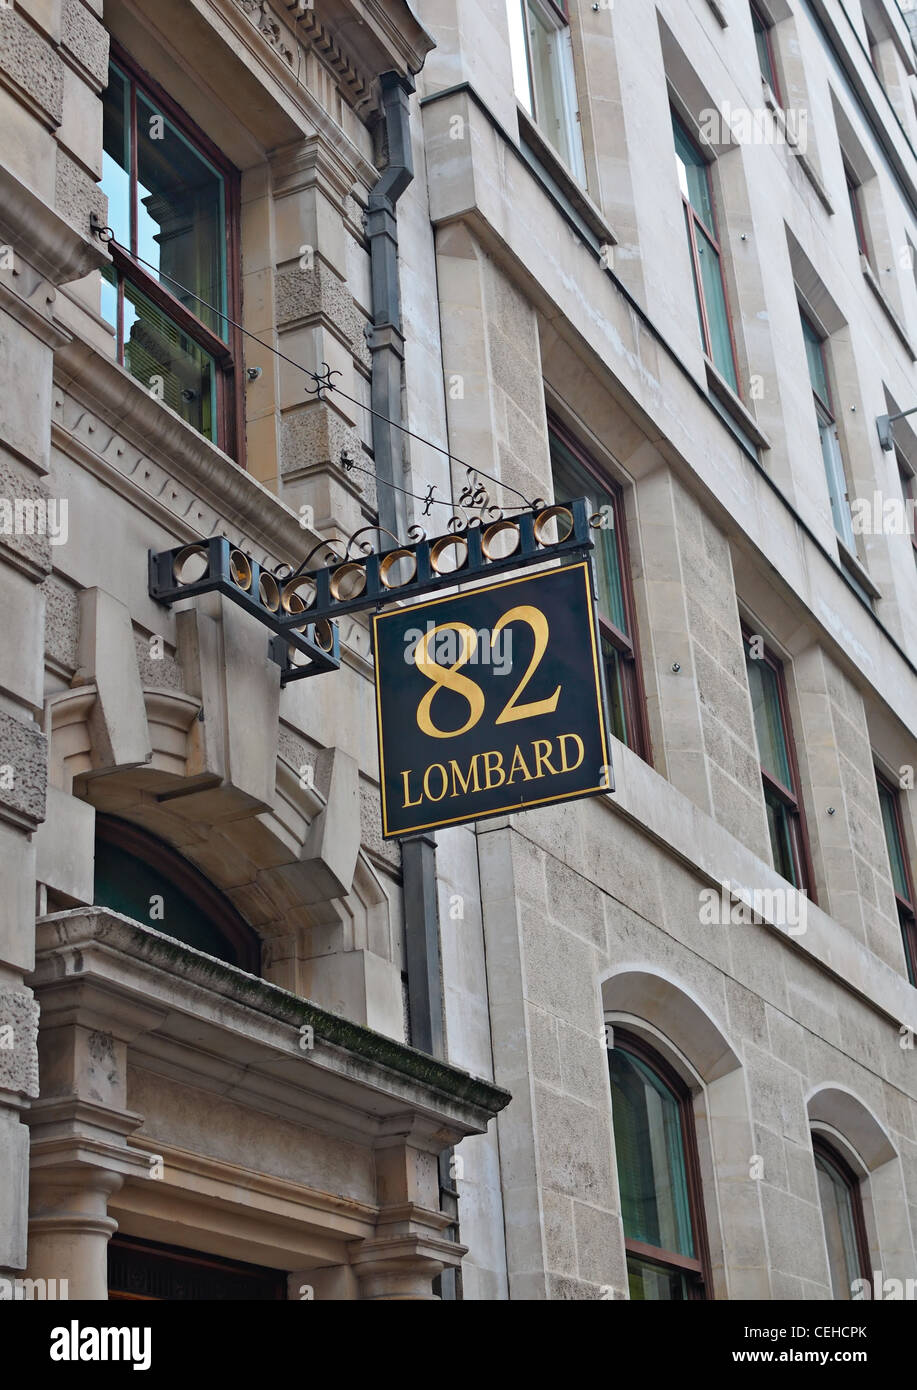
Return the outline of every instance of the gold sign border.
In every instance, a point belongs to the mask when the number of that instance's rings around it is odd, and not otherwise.
[[[597,711],[599,716],[604,768],[609,764],[606,722],[595,630],[595,604],[590,561],[586,561],[523,575],[478,588],[409,605],[392,612],[373,614],[374,685],[376,701],[376,714],[383,838],[390,839],[404,838],[427,830],[468,823],[530,809],[545,804],[586,797],[596,792],[606,792],[610,789],[600,785],[571,792],[521,802],[472,815],[463,815],[412,827],[408,830],[389,834],[388,827],[383,737],[382,730],[377,631],[380,622],[465,597],[575,570],[584,571],[590,621],[589,628]]]

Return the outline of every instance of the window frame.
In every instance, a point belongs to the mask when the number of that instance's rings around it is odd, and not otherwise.
[[[576,82],[575,62],[572,47],[572,33],[567,0],[509,0],[518,5],[521,13],[528,93],[528,105],[522,107],[550,148],[578,185],[587,190],[588,182],[579,91]],[[570,162],[566,154],[555,145],[539,112],[534,73],[528,12],[530,4],[543,12],[547,20],[553,24],[556,32],[564,35],[569,46],[569,67],[562,60],[560,76],[564,91],[565,108],[572,99],[574,109],[565,111],[565,117],[569,121],[578,145],[578,158]],[[514,80],[514,95],[519,99]],[[573,140],[568,138],[567,144],[571,147]]]
[[[757,33],[761,33],[764,40],[768,57],[769,74],[762,71],[761,76],[767,83],[776,100],[779,107],[783,110],[783,101],[774,47],[772,37],[773,23],[769,21],[755,0],[750,0],[749,6],[752,18],[753,29],[756,37],[756,51],[757,49]]]
[[[696,1255],[694,1259],[641,1242],[624,1237],[625,1253],[663,1268],[687,1276],[689,1301],[713,1301],[712,1275],[692,1093],[685,1081],[655,1048],[626,1027],[612,1022],[612,1047],[607,1048],[610,1086],[610,1055],[616,1049],[631,1053],[654,1073],[678,1103],[690,1219]]]
[[[876,766],[875,771],[877,783],[880,790],[880,816],[885,833],[884,819],[881,815],[881,790],[890,798],[895,827],[909,899],[902,898],[894,884],[893,868],[889,854],[889,864],[904,946],[909,982],[917,988],[917,901],[911,869],[908,842],[905,833],[900,801],[900,789]]]
[[[832,433],[837,452],[837,457],[844,484],[844,492],[841,500],[846,506],[851,529],[849,539],[838,530],[832,515],[832,524],[841,549],[842,564],[845,555],[858,564],[860,563],[855,547],[856,543],[850,506],[850,482],[845,454],[841,444],[840,433],[834,407],[828,358],[825,347],[827,340],[804,307],[800,303],[799,311],[805,345],[806,326],[817,344],[828,400],[823,399],[812,381],[806,352],[807,366],[819,430],[820,440],[823,431],[828,430]],[[832,486],[823,454],[823,466],[828,487],[830,503]],[[849,567],[844,565],[845,570],[849,575]]]
[[[814,870],[804,808],[802,801],[799,768],[789,706],[784,661],[765,643],[760,657],[756,658],[745,655],[745,659],[764,661],[774,673],[782,733],[793,787],[787,787],[762,766],[758,748],[759,768],[766,801],[769,794],[782,803],[799,833],[790,836],[790,849],[798,882],[793,885],[799,892],[805,892],[810,901],[817,904]],[[762,635],[753,631],[747,622],[743,621],[741,626],[743,645]]]
[[[743,399],[734,326],[719,230],[718,202],[711,172],[712,163],[682,117],[674,106],[669,106],[673,123],[678,125],[686,140],[699,157],[704,173],[713,226],[708,227],[681,188],[679,190],[682,201],[694,278],[695,295],[699,312],[703,351],[706,361],[739,399]],[[723,295],[735,386],[721,373],[713,355],[713,345],[697,240],[698,225],[716,253],[718,271]]]
[[[905,503],[905,525],[907,525],[910,515],[917,517],[917,477],[896,446],[895,453],[903,499]],[[917,524],[909,532],[915,559],[917,564]],[[909,514],[907,503],[914,502],[915,506]]]
[[[861,1179],[834,1145],[820,1131],[812,1130],[810,1134],[813,1158],[818,1157],[835,1169],[847,1188],[850,1195],[857,1255],[860,1268],[859,1277],[872,1283],[872,1269],[862,1196]],[[819,1193],[819,1207],[824,1227],[824,1214]]]
[[[859,254],[872,266],[872,258],[866,228],[866,223],[862,206],[861,185],[845,156],[843,160],[844,173],[850,208],[854,225],[855,238]]]
[[[607,474],[549,408],[547,416],[549,435],[554,434],[581,467],[610,498],[613,509],[613,530],[625,616],[629,633],[622,630],[596,607],[600,638],[605,640],[621,654],[625,678],[622,682],[625,724],[629,737],[626,745],[649,765],[653,766],[642,665],[632,585],[623,488]],[[600,639],[599,655],[604,664]]]
[[[124,280],[128,280],[215,361],[217,405],[216,415],[217,439],[213,443],[245,468],[245,418],[243,336],[240,328],[242,295],[241,266],[241,174],[154,78],[112,38],[109,62],[121,70],[130,86],[130,199],[131,247],[125,247],[113,240],[107,244],[117,276],[116,361],[124,367]],[[226,309],[217,313],[228,324],[225,341],[180,301],[137,257],[138,199],[139,195],[137,122],[138,90],[157,108],[195,150],[214,167],[223,179],[225,195],[225,237]]]

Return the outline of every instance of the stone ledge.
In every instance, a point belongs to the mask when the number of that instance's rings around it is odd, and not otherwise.
[[[132,995],[146,1010],[159,1005],[169,1016],[149,1034],[159,1040],[180,1039],[182,1018],[193,1020],[197,1048],[208,1031],[214,1035],[209,1051],[220,1060],[224,1092],[227,1068],[234,1073],[237,1061],[247,1084],[265,1094],[279,1082],[287,1093],[321,1091],[326,1102],[330,1091],[350,1109],[373,1113],[375,1127],[398,1116],[422,1116],[434,1125],[439,1148],[468,1134],[484,1132],[490,1119],[511,1101],[508,1091],[323,1009],[280,988],[106,909],[90,908],[51,914],[37,923],[36,969],[33,980],[46,1020],[53,1011],[53,994],[88,987],[117,996],[124,1006]],[[316,1047],[307,1054],[291,1042],[290,1029],[313,1028]],[[136,1061],[142,1051],[140,1039],[132,1045]],[[62,1007],[68,1011],[77,1006],[70,998]],[[380,1095],[388,1098],[389,1105],[379,1106]],[[368,1090],[377,1097],[370,1106]]]

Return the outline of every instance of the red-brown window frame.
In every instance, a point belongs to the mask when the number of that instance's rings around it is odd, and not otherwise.
[[[138,185],[137,96],[138,87],[222,175],[225,189],[225,252],[227,303],[225,316],[218,305],[215,312],[227,319],[228,337],[225,342],[173,295],[167,287],[136,259],[136,246],[124,247],[112,240],[108,245],[118,277],[118,358],[123,366],[123,283],[126,278],[176,322],[181,330],[214,358],[216,365],[218,447],[245,468],[245,420],[243,336],[239,325],[242,311],[241,270],[241,175],[236,168],[151,75],[112,38],[110,45],[110,60],[123,71],[130,81],[130,157],[131,237],[136,238]]]
[[[625,1252],[635,1257],[688,1276],[689,1299],[706,1301],[712,1300],[712,1273],[706,1224],[692,1093],[682,1078],[658,1052],[638,1035],[613,1023],[613,1045],[609,1052],[619,1048],[634,1055],[659,1077],[678,1103],[692,1233],[697,1255],[694,1259],[625,1237]]]
[[[860,1268],[860,1277],[872,1282],[871,1261],[862,1199],[861,1180],[847,1161],[832,1144],[817,1131],[812,1131],[811,1138],[813,1155],[819,1155],[837,1171],[847,1187],[850,1194],[858,1261]]]
[[[737,396],[742,400],[742,386],[722,248],[719,235],[717,200],[710,169],[710,162],[680,115],[673,109],[672,114],[689,142],[696,151],[702,162],[714,226],[708,227],[685,194],[681,193],[684,208],[698,304],[700,308],[704,355],[711,366],[719,373],[713,354],[712,339],[701,271],[695,223],[699,226],[714,247],[723,294]]]
[[[623,490],[617,482],[610,478],[552,411],[547,411],[549,433],[555,434],[584,470],[611,499],[614,512],[613,528],[625,615],[630,636],[598,611],[599,632],[622,656],[625,725],[628,732],[628,746],[652,767],[652,754],[646,708],[646,699],[632,587]]]
[[[770,71],[773,81],[763,73],[761,74],[767,81],[779,106],[783,108],[783,101],[780,86],[780,81],[772,37],[773,24],[766,17],[755,0],[750,0],[750,8],[753,19],[759,25],[763,35],[768,54]]]
[[[911,983],[917,987],[917,900],[910,863],[909,843],[905,835],[900,802],[900,790],[876,767],[876,781],[890,797],[903,866],[905,882],[909,897],[903,899],[895,888],[895,895],[904,944],[906,962]]]
[[[795,820],[798,830],[798,838],[791,834],[791,851],[798,882],[798,891],[805,891],[811,901],[817,903],[814,872],[805,814],[801,796],[799,770],[787,692],[784,662],[767,644],[762,644],[762,656],[752,659],[766,662],[775,675],[779,709],[792,786],[788,788],[759,764],[763,787],[781,801]],[[761,643],[760,633],[756,633],[744,621],[741,626],[743,639],[750,644],[754,638]]]

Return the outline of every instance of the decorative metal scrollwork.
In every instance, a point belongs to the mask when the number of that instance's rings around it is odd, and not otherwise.
[[[325,390],[335,390],[332,377],[342,375],[340,370],[331,368],[324,360],[321,365],[323,370],[318,373],[313,373],[314,383],[304,388],[307,394],[314,395],[320,402],[326,399],[324,394]]]

